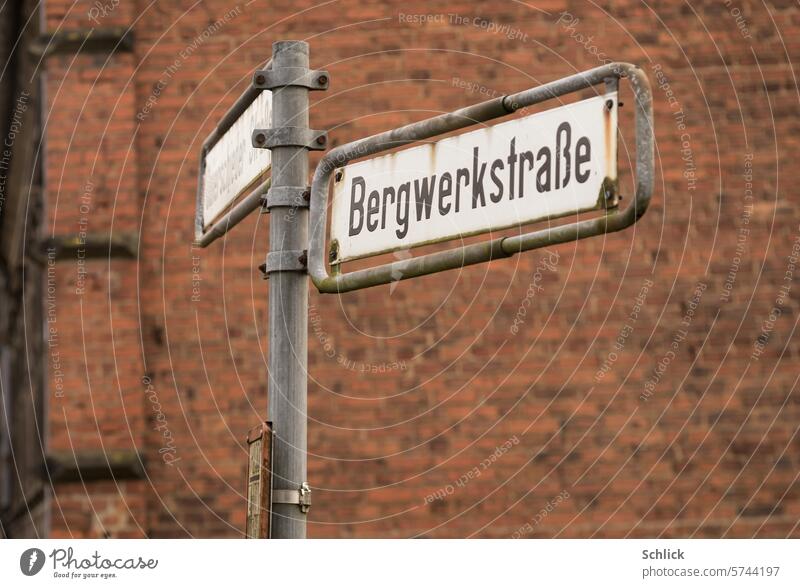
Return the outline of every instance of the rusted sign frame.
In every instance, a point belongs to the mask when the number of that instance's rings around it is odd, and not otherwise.
[[[247,504],[245,538],[271,538],[271,510],[273,487],[272,465],[273,459],[273,445],[274,430],[271,422],[264,422],[249,431],[247,436],[248,456],[248,462],[246,488]]]
[[[631,64],[618,62],[609,64],[514,94],[501,97],[375,135],[334,148],[325,155],[316,168],[311,188],[308,267],[313,282],[321,293],[341,293],[393,282],[510,256],[516,253],[621,230],[635,223],[645,213],[652,195],[654,179],[654,152],[652,98],[649,82],[643,70]],[[628,79],[633,90],[635,105],[636,189],[633,201],[624,211],[615,206],[609,208],[605,216],[513,236],[498,238],[479,243],[347,273],[341,273],[338,265],[331,274],[327,268],[326,228],[329,185],[334,171],[351,161],[514,113],[520,109],[554,98],[601,84],[614,91],[622,78]],[[615,191],[611,196],[615,201],[619,199]]]

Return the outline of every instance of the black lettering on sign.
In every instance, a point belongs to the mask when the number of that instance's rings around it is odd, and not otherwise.
[[[475,146],[473,153],[473,171],[472,175],[473,179],[472,190],[472,207],[473,209],[477,207],[478,198],[480,198],[481,207],[486,205],[484,191],[483,180],[486,169],[486,163],[483,163],[480,169],[480,173],[478,170],[479,148]]]
[[[537,154],[537,164],[539,165],[539,169],[537,173],[537,192],[549,192],[551,189],[551,169],[552,163],[551,150],[547,147],[542,147]]]
[[[380,196],[379,191],[375,190],[370,193],[367,202],[367,206],[366,225],[369,232],[374,232],[377,228],[379,223],[377,217],[380,210]]]
[[[399,228],[395,231],[398,238],[402,239],[407,235],[408,231],[410,196],[410,182],[404,182],[399,188],[397,193],[398,205],[397,204],[396,220]]]
[[[444,216],[448,214],[452,206],[449,202],[445,205],[445,199],[452,195],[452,175],[448,172],[444,172],[440,178],[439,187],[439,203],[438,207],[440,216]]]
[[[384,188],[383,193],[383,203],[381,219],[381,229],[385,229],[386,225],[386,214],[388,207],[387,201],[390,195],[391,199],[391,204],[395,204],[395,191],[394,187],[389,186]]]
[[[497,170],[502,170],[504,166],[502,159],[497,159],[492,163],[491,170],[491,178],[497,188],[496,192],[490,193],[490,198],[493,203],[499,203],[502,199],[504,187],[503,184],[498,175]]]
[[[591,146],[588,138],[584,136],[579,139],[576,144],[575,163],[575,175],[576,179],[579,183],[583,183],[587,181],[590,175],[590,170],[588,169],[581,173],[581,167],[584,163],[588,163],[591,158]]]
[[[363,205],[366,189],[366,185],[363,177],[359,176],[353,178],[352,184],[349,229],[349,235],[352,236],[358,235],[362,229],[364,218],[364,212]],[[354,224],[356,212],[359,214],[358,225]],[[356,198],[357,187],[360,187],[360,198]]]
[[[515,176],[515,169],[517,158],[515,151],[516,136],[511,140],[510,145],[509,155],[506,161],[509,166],[509,199],[514,200]]]
[[[429,177],[424,177],[420,183],[419,179],[414,181],[417,219],[418,221],[422,220],[423,212],[426,220],[430,218],[436,175]]]
[[[481,152],[482,146],[473,146],[471,164],[461,167],[434,170],[436,174],[424,176],[420,172],[414,177],[413,170],[403,170],[410,175],[409,180],[397,185],[370,185],[364,176],[352,177],[349,199],[349,236],[362,235],[364,227],[371,233],[388,229],[394,231],[397,239],[405,239],[409,234],[412,223],[451,218],[466,210],[489,207],[519,198],[521,209],[531,206],[535,199],[576,184],[587,183],[593,173],[592,158],[595,151],[588,136],[574,135],[570,121],[562,121],[548,137],[534,134],[527,135],[529,144],[517,136],[507,138],[507,151],[498,145],[499,135],[495,135],[491,149],[491,156]],[[495,153],[502,153],[501,157],[493,158]]]
[[[571,127],[567,121],[558,126],[556,133],[556,156],[555,173],[556,177],[555,184],[555,188],[559,189],[567,186],[570,179],[571,157],[569,151],[571,140]],[[561,181],[561,161],[562,156],[564,159],[564,169],[563,184]],[[563,150],[562,149],[562,136],[564,137]]]
[[[520,169],[519,170],[519,198],[523,198],[524,194],[525,168],[527,162],[527,171],[532,171],[534,167],[534,157],[532,151],[522,151],[519,156]]]
[[[459,168],[456,173],[455,211],[457,214],[460,210],[461,183],[463,178],[464,189],[470,184],[470,171],[466,168]]]

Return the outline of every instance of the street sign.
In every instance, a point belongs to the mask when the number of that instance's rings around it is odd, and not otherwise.
[[[331,264],[427,244],[450,240],[617,205],[608,195],[617,191],[617,122],[618,92],[610,91],[603,95],[415,147],[347,165],[335,171],[334,180],[331,231]]]
[[[271,121],[272,99],[272,91],[262,91],[210,148],[201,162],[202,175],[199,194],[203,229],[210,227],[231,204],[240,196],[249,191],[264,180],[270,167],[271,159],[269,150],[253,148],[251,136],[253,129]]]

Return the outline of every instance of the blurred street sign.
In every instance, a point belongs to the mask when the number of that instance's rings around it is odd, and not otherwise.
[[[602,95],[426,144],[346,165],[335,171],[331,227],[331,263],[337,263],[426,244],[451,240],[617,205],[617,90]]]
[[[198,207],[202,217],[202,230],[208,229],[229,207],[238,197],[251,191],[265,180],[271,164],[271,154],[269,150],[253,148],[251,135],[253,129],[271,121],[272,99],[272,91],[261,91],[247,107],[242,110],[231,124],[215,137],[213,141],[208,140],[201,158],[201,170],[198,194]]]

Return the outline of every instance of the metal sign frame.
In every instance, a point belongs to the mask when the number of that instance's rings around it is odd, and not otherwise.
[[[654,151],[652,97],[649,82],[643,70],[632,64],[616,62],[517,93],[500,97],[336,147],[322,158],[315,171],[311,189],[308,267],[313,283],[321,293],[343,293],[511,256],[516,253],[622,230],[635,223],[644,215],[652,196],[654,180]],[[326,247],[327,207],[330,182],[334,172],[351,161],[501,117],[541,102],[605,83],[607,90],[616,90],[622,78],[629,79],[635,98],[636,187],[634,200],[627,208],[609,207],[605,216],[517,235],[499,238],[348,273],[341,273],[338,266],[330,274],[326,265],[328,254]],[[610,194],[613,200],[618,202],[618,194]]]

